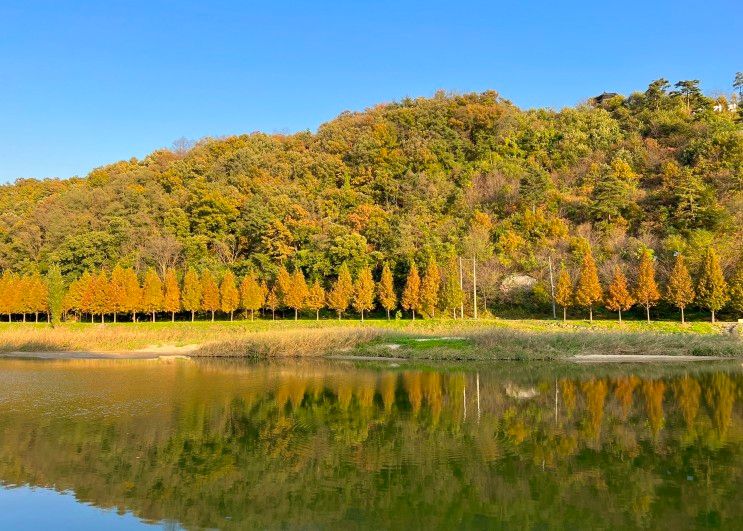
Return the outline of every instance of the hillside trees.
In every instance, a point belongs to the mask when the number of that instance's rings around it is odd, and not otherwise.
[[[653,256],[649,249],[643,249],[638,269],[638,274],[637,283],[634,294],[637,301],[645,307],[647,322],[650,322],[650,308],[656,304],[660,298],[660,293],[655,278],[655,268]]]

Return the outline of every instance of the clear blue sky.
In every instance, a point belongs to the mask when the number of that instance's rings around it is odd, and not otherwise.
[[[627,1],[623,2],[435,1],[422,2],[300,1],[72,1],[0,0],[0,181],[29,177],[85,175],[93,167],[134,156],[140,157],[179,138],[195,139],[261,130],[265,132],[311,130],[344,110],[361,110],[376,103],[432,94],[438,89],[461,92],[494,89],[521,107],[572,105],[605,90],[627,93],[643,89],[653,78],[700,79],[705,92],[729,91],[735,71],[743,70],[743,5],[738,1]]]

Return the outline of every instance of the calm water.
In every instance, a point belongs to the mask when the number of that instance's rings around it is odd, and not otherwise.
[[[257,364],[217,362],[95,361],[1,361],[0,372],[0,517],[2,528],[126,529],[157,526],[171,528],[506,528],[510,529],[743,528],[743,371],[739,362],[708,366],[627,367],[509,364],[462,369],[446,365],[433,369],[320,362]]]

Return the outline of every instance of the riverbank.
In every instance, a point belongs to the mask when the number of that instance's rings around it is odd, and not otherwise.
[[[614,321],[571,321],[483,319],[476,321],[431,320],[405,321],[368,320],[363,323],[356,321],[273,321],[124,323],[110,324],[68,323],[53,329],[44,324],[0,323],[0,357],[147,358],[178,355],[198,357],[246,357],[253,358],[306,357],[334,355],[386,358],[462,360],[547,360],[596,355],[743,357],[743,341],[730,332],[732,324],[653,322],[629,321],[620,326]]]

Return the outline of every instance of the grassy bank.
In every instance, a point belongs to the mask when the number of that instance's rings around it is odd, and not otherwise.
[[[584,354],[646,354],[743,356],[743,342],[729,333],[730,324],[655,322],[628,321],[621,326],[614,321],[570,321],[566,323],[544,320],[510,320],[492,319],[473,321],[430,320],[406,321],[369,320],[362,324],[357,321],[296,321],[176,322],[104,324],[70,323],[53,329],[44,324],[0,323],[0,352],[110,352],[159,351],[163,353],[177,353],[182,350],[197,356],[271,357],[336,354],[427,359],[476,360],[499,359],[555,359]]]

